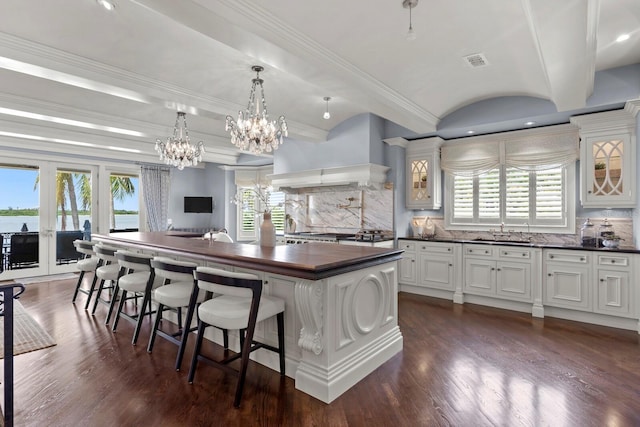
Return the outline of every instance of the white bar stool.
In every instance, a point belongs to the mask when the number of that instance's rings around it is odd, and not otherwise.
[[[118,279],[120,267],[118,265],[115,256],[115,252],[119,249],[99,243],[94,246],[94,250],[99,261],[96,271],[96,277],[100,280],[91,314],[95,315],[96,310],[98,303],[99,303],[109,306],[112,301],[101,297],[104,290],[113,290]],[[105,324],[109,323],[111,312],[109,311],[105,320]],[[104,285],[108,281],[110,285]],[[115,297],[113,293],[111,299]],[[93,293],[93,285],[91,291]]]
[[[99,260],[95,255],[94,248],[97,242],[76,239],[73,243],[77,252],[83,255],[83,258],[77,261],[76,266],[80,273],[75,289],[72,300],[74,304],[80,291],[88,296],[85,306],[86,310],[88,308],[91,296],[90,291],[94,289],[97,278],[94,273],[94,275],[90,289],[85,289],[81,287],[85,273],[90,272],[95,273]]]
[[[280,362],[280,374],[285,375],[284,330],[284,315],[285,303],[282,299],[262,294],[263,283],[257,276],[252,274],[231,272],[219,269],[199,266],[194,274],[199,288],[220,295],[203,302],[198,309],[198,328],[196,344],[188,377],[189,383],[193,383],[198,360],[203,360],[227,372],[233,372],[238,375],[234,403],[234,407],[239,407],[248,365],[250,352],[260,348],[264,348],[278,353]],[[240,330],[241,353],[226,357],[220,360],[214,360],[201,354],[202,343],[205,330],[209,325],[225,330]],[[278,340],[278,348],[253,340],[256,323],[274,316],[277,318]],[[241,360],[241,367],[237,371],[227,365],[237,359]]]
[[[144,316],[153,314],[151,306],[151,290],[162,283],[155,280],[155,275],[151,265],[152,255],[150,255],[123,250],[118,250],[115,255],[120,267],[127,274],[121,274],[117,282],[114,296],[110,309],[110,313],[115,305],[115,297],[122,291],[119,304],[113,321],[112,331],[115,332],[121,317],[135,324],[134,333],[131,344],[136,345]],[[143,296],[142,304],[136,314],[129,314],[123,311],[124,304],[127,300],[136,299],[139,295]],[[132,296],[126,296],[129,292]]]
[[[157,277],[164,279],[164,285],[155,289],[153,293],[153,300],[157,303],[156,316],[151,333],[147,351],[151,354],[155,342],[156,334],[179,346],[175,366],[176,372],[180,369],[189,334],[197,328],[190,328],[196,306],[204,300],[205,294],[198,292],[198,288],[195,282],[194,273],[198,265],[192,262],[175,260],[165,257],[154,257],[151,264]],[[165,310],[177,310],[178,331],[174,333],[168,333],[159,328]],[[186,316],[182,324],[182,310],[185,306],[187,310]]]

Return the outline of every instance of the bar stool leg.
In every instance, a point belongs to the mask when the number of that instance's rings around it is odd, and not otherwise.
[[[112,326],[112,332],[116,331],[120,316],[120,314],[122,311],[124,304],[126,300],[127,291],[123,289],[122,292],[120,301],[118,305],[118,308],[115,314],[114,322]],[[111,309],[109,314],[110,315],[111,313]]]
[[[87,310],[88,308],[95,289],[96,284],[98,279],[96,275],[94,274],[90,288],[87,295],[87,301],[86,301],[84,309]]]
[[[151,353],[155,342],[155,337],[156,337],[160,322],[162,319],[162,314],[165,309],[163,304],[159,303],[155,320],[151,331],[150,338],[147,349],[147,353]]]
[[[202,321],[198,320],[198,325],[196,343],[188,376],[188,383],[193,384],[195,373],[198,361],[198,357],[200,353],[204,335],[205,325]]]
[[[139,314],[138,315],[133,337],[132,340],[132,345],[136,345],[137,343],[143,320],[146,314],[152,315],[151,304],[151,289],[150,291],[151,282],[145,292],[144,295]],[[145,311],[148,304],[150,310],[147,312]],[[152,277],[151,281],[152,283],[153,279]]]
[[[109,307],[107,315],[105,321],[105,325],[108,325],[112,315],[117,299],[118,301],[118,296],[120,292],[119,286],[118,286],[117,282],[116,282],[110,303],[109,302]],[[121,295],[121,302],[123,303],[125,298]]]
[[[79,276],[78,280],[74,293],[72,300],[72,303],[75,303],[76,299],[80,289],[85,272],[86,271],[81,271]]]
[[[278,351],[279,355],[280,363],[280,372],[281,376],[285,376],[285,346],[284,323],[284,312],[282,312],[277,314],[278,341],[279,345]]]

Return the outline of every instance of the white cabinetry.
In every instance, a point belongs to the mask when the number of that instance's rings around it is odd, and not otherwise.
[[[595,286],[594,312],[604,314],[626,317],[635,317],[634,302],[634,293],[631,284],[633,255],[627,254],[603,254],[597,253],[595,266],[596,270],[594,287]]]
[[[465,244],[463,249],[464,259],[464,293],[488,296],[517,301],[528,302],[533,302],[532,285],[532,267],[534,263],[536,253],[541,250],[534,248],[511,246]]]
[[[440,158],[440,146],[443,142],[442,138],[435,137],[409,141],[406,150],[406,207],[409,209],[425,209],[432,210],[441,208],[441,181]]]
[[[456,300],[455,293],[461,295],[461,291],[458,287],[459,283],[458,274],[460,262],[460,245],[455,243],[424,241],[417,241],[398,239],[398,247],[405,250],[399,268],[399,282],[402,290],[414,293]]]
[[[635,207],[636,194],[635,181],[636,172],[635,157],[636,143],[634,115],[625,110],[619,110],[572,117],[570,121],[580,127],[581,144],[580,151],[581,193],[582,206],[591,208],[624,207]]]
[[[637,318],[636,307],[634,300],[636,294],[631,281],[633,276],[635,256],[631,254],[605,251],[582,251],[547,249],[544,253],[545,284],[544,295],[544,304],[550,306],[578,310],[617,317],[632,318]]]
[[[591,297],[591,287],[590,283],[591,277],[591,253],[586,251],[558,250],[544,250],[544,273],[545,283],[543,295],[544,305],[556,307],[591,311],[592,306]]]
[[[416,247],[416,242],[412,241],[399,239],[397,247],[404,250],[403,257],[399,263],[399,267],[398,280],[400,284],[411,285],[417,285]]]
[[[425,242],[418,242],[418,274],[419,280],[418,285],[426,287],[451,291],[455,291],[454,262],[454,252],[455,244],[451,243]]]
[[[394,240],[369,241],[353,240],[348,240],[342,239],[338,240],[338,244],[344,245],[361,246],[371,247],[390,248],[394,247]]]

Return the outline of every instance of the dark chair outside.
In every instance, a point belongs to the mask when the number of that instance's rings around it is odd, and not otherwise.
[[[11,235],[9,259],[8,262],[9,269],[33,267],[37,266],[39,259],[39,232],[27,232],[25,233],[16,233]]]
[[[83,254],[79,253],[74,245],[74,240],[83,240],[83,231],[79,230],[72,230],[68,231],[57,231],[56,236],[56,263],[59,264],[68,263],[72,261],[76,261],[82,258]]]

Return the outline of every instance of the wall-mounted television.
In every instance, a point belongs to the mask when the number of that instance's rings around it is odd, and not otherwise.
[[[198,197],[184,196],[184,213],[212,213],[213,209],[213,197]]]

